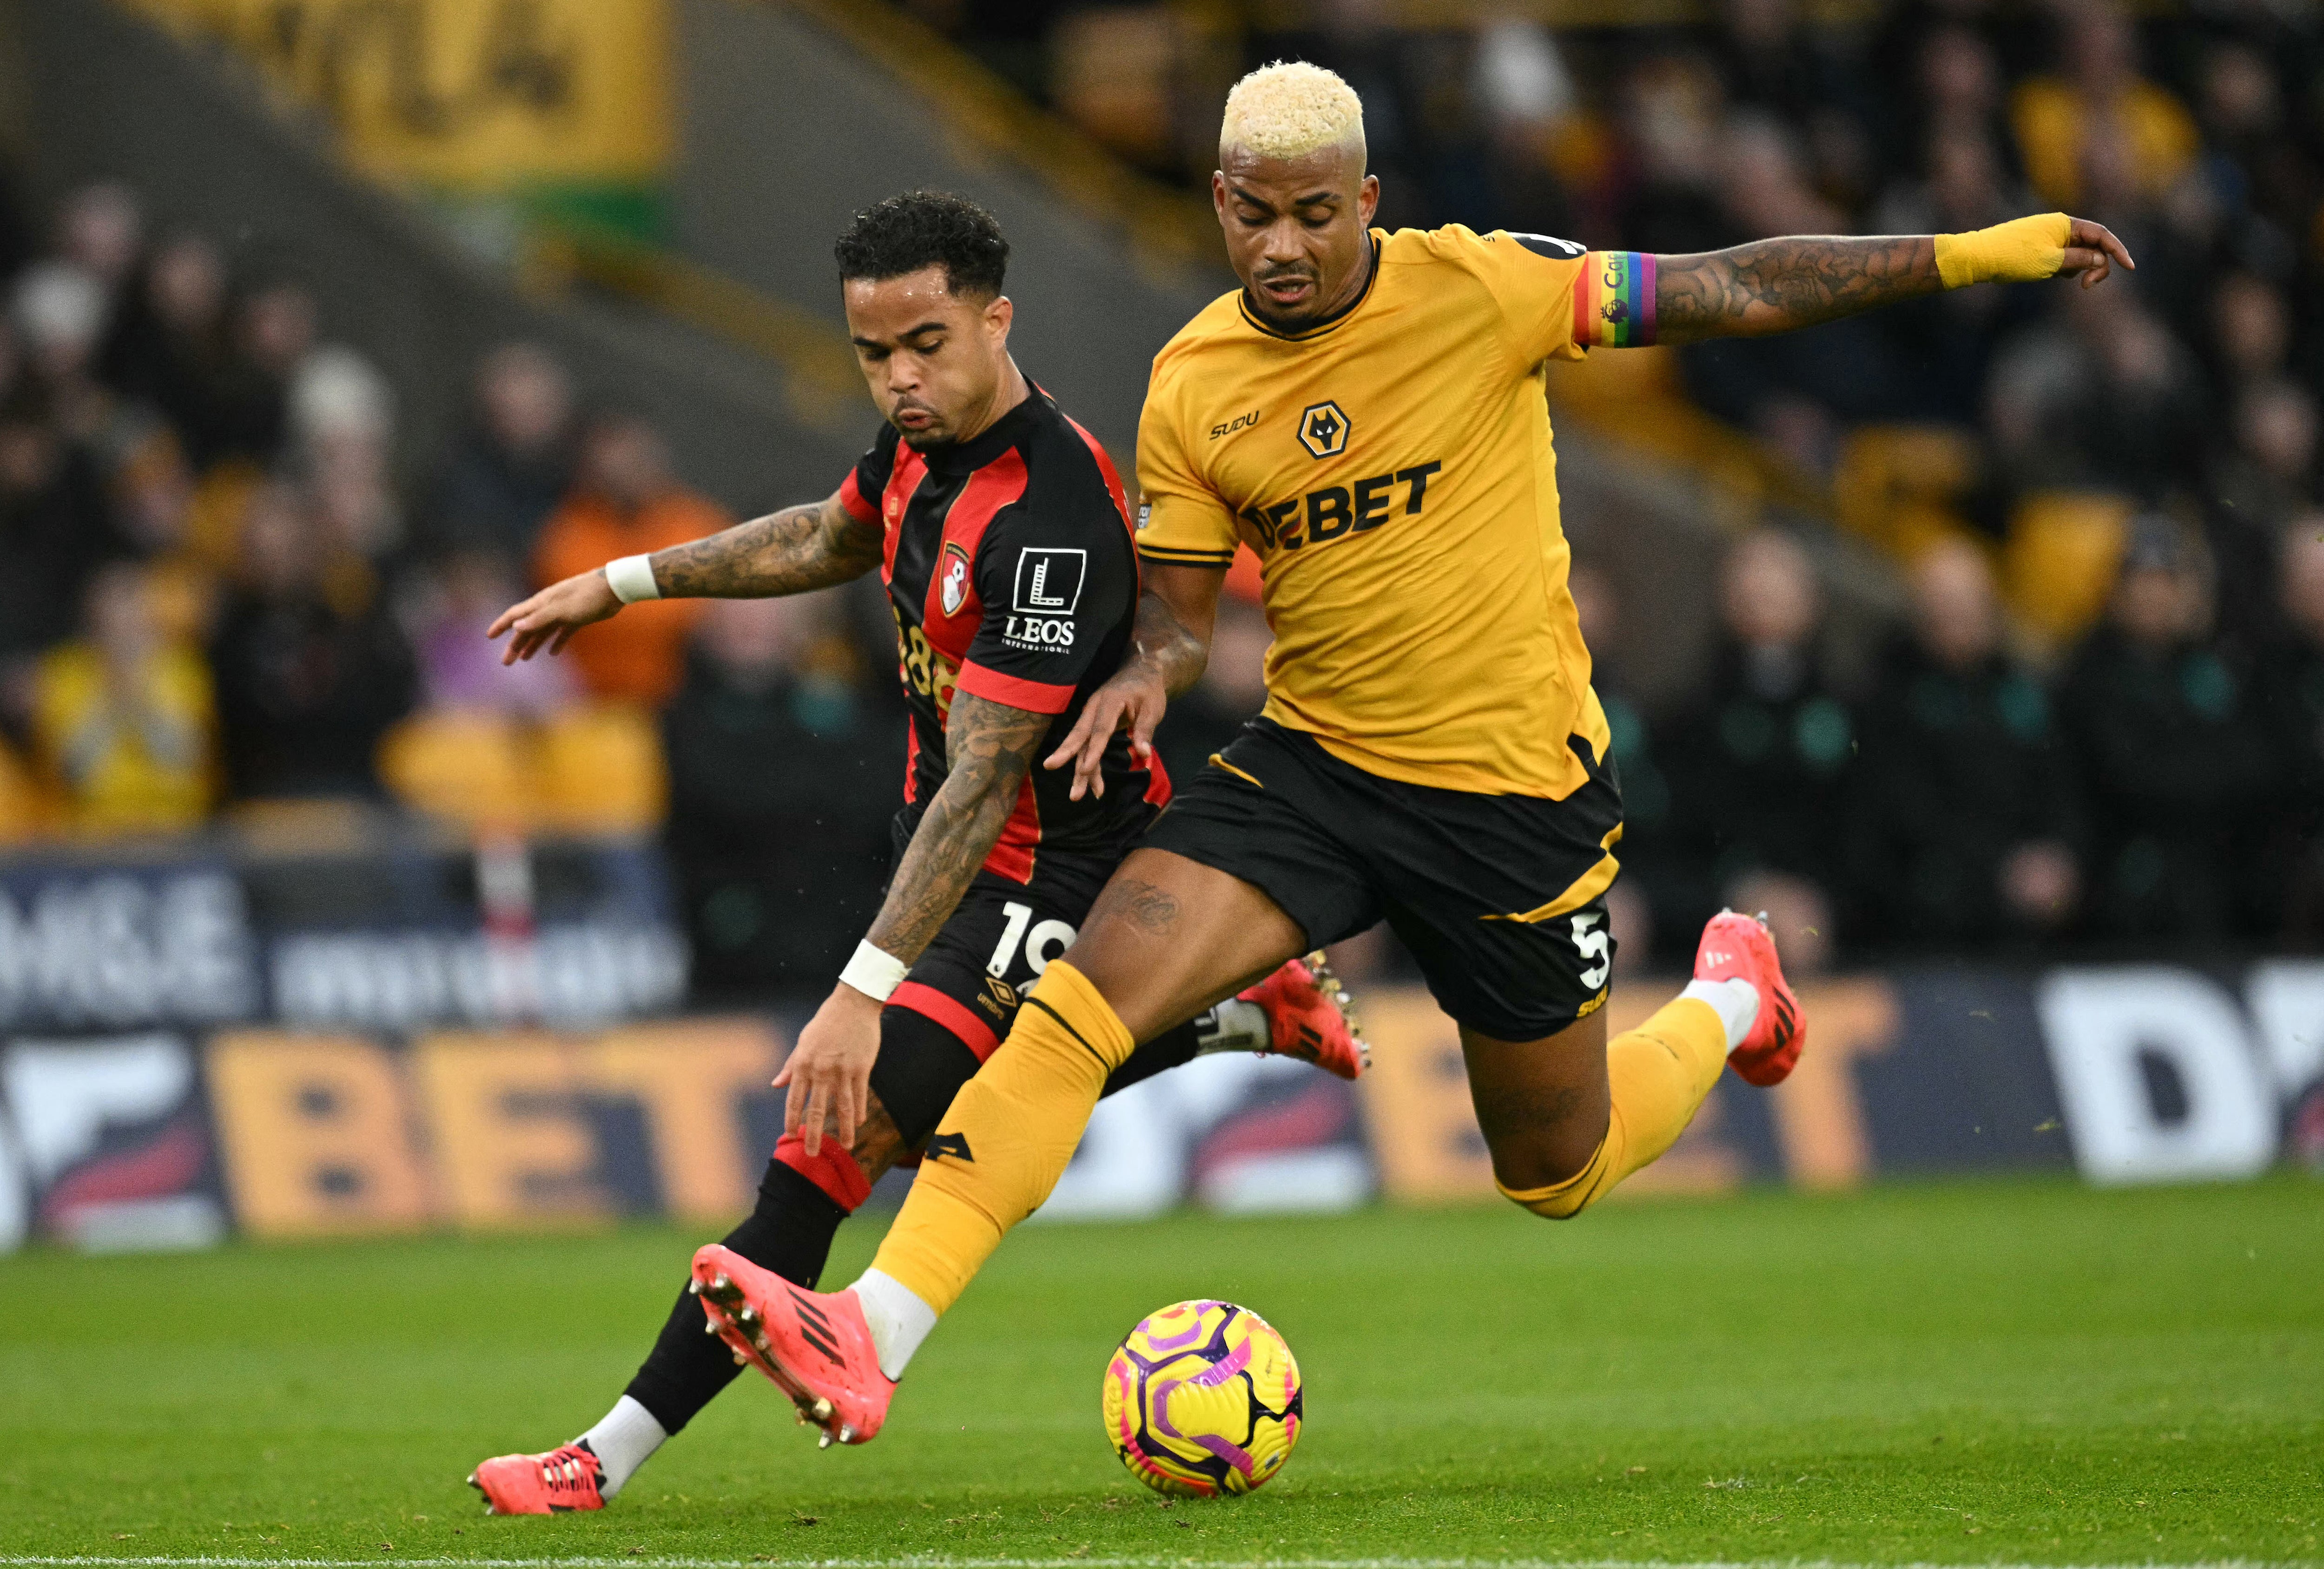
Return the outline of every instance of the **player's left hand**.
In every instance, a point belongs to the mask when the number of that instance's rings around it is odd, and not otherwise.
[[[1161,677],[1135,656],[1090,697],[1073,729],[1043,765],[1051,771],[1071,764],[1074,773],[1068,798],[1078,801],[1086,792],[1101,798],[1104,792],[1102,767],[1104,754],[1117,731],[1128,729],[1132,764],[1148,765],[1153,757],[1152,736],[1167,706],[1167,693]]]
[[[828,1121],[843,1149],[853,1149],[858,1130],[865,1119],[870,1094],[869,1076],[879,1050],[881,1003],[842,982],[800,1033],[798,1044],[771,1084],[788,1090],[785,1109],[785,1132],[800,1134],[808,1157],[818,1155]]]
[[[2058,276],[2080,275],[2081,287],[2088,289],[2106,280],[2116,263],[2132,272],[2137,267],[2121,241],[2101,224],[2076,217],[2070,219],[2070,232]]]

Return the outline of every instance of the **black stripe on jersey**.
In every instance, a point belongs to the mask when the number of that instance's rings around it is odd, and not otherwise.
[[[1211,551],[1164,547],[1156,547],[1141,544],[1137,548],[1140,556],[1167,564],[1230,565],[1234,558],[1234,551]]]

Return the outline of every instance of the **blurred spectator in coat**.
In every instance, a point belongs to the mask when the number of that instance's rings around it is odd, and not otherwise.
[[[1673,789],[1673,817],[1699,890],[1697,919],[1723,904],[1768,911],[1789,964],[1819,969],[1831,954],[1845,851],[1842,808],[1856,739],[1850,707],[1824,678],[1818,644],[1823,613],[1821,586],[1805,549],[1786,532],[1762,527],[1733,546],[1722,568],[1720,608],[1725,637],[1703,698],[1658,748]]]
[[[391,475],[395,410],[394,395],[384,376],[361,354],[340,344],[319,346],[305,357],[290,382],[287,405],[294,470],[302,477],[321,524],[335,543],[355,550],[374,564],[385,561],[404,543],[404,528]]]
[[[2193,118],[2173,96],[2139,74],[2138,39],[2129,17],[2113,0],[2080,0],[2062,19],[2063,71],[2020,85],[2011,103],[2012,117],[2029,180],[2052,206],[2080,213],[2090,210],[2085,188],[2088,158],[2093,145],[2121,149],[2121,166],[2147,199],[2158,199],[2190,167],[2200,147]]]
[[[521,341],[503,346],[485,356],[476,371],[475,421],[438,477],[432,512],[422,531],[427,542],[438,551],[493,552],[517,562],[530,560],[537,538],[571,485],[574,466],[571,386],[563,368],[543,347]]]
[[[1871,925],[1884,941],[1974,949],[2059,930],[2074,913],[2080,891],[2070,760],[2055,734],[2048,697],[2036,676],[2005,652],[2000,610],[1986,555],[1964,540],[1948,540],[1926,550],[1912,569],[1912,628],[1888,653],[1876,692],[1864,708],[1854,818],[1857,886]]]
[[[891,856],[890,822],[901,804],[903,751],[899,709],[884,671],[868,674],[852,648],[832,631],[832,602],[818,596],[709,602],[681,688],[662,715],[670,787],[668,839],[693,946],[695,986],[704,994],[750,998],[770,991],[822,986],[844,961],[855,937],[875,915]]]
[[[67,438],[79,444],[96,441],[115,410],[115,401],[97,376],[97,365],[111,309],[103,285],[97,278],[70,263],[51,261],[30,267],[15,282],[12,315],[22,345],[27,389],[43,401],[50,419]]]
[[[2088,903],[2097,930],[2109,935],[2218,937],[2252,931],[2259,925],[2271,872],[2259,854],[2278,783],[2274,752],[2249,668],[2217,633],[2211,564],[2199,537],[2165,515],[2149,514],[2135,521],[2105,623],[2079,649],[2056,695],[2060,722],[2077,754],[2080,792],[2092,817]]]
[[[198,471],[219,457],[226,436],[219,427],[219,401],[227,356],[226,266],[215,245],[204,235],[187,232],[171,235],[154,252],[115,325],[102,361],[106,377],[124,396],[153,405],[178,429],[189,457]]]
[[[89,581],[102,561],[118,551],[95,470],[86,452],[66,441],[36,402],[22,399],[0,410],[0,551],[7,564],[0,573],[0,662],[35,653],[74,632]]]
[[[546,525],[534,551],[534,577],[540,586],[600,568],[613,558],[669,548],[721,531],[733,521],[716,505],[680,486],[671,469],[667,447],[650,425],[633,416],[612,416],[594,421],[583,438],[577,488]],[[701,613],[702,601],[679,599],[630,605],[612,620],[583,629],[567,648],[586,691],[602,699],[630,701],[658,708],[675,691],[683,674],[686,637]]]
[[[281,453],[288,435],[289,399],[293,378],[315,346],[317,314],[314,300],[303,286],[284,277],[263,280],[244,293],[233,310],[229,355],[215,390],[213,459],[237,458],[263,468],[271,466]]]
[[[61,258],[96,281],[112,303],[127,289],[141,254],[145,234],[143,207],[134,190],[121,181],[105,180],[82,187],[67,198],[60,212],[56,237]]]
[[[2121,490],[2150,503],[2198,481],[2201,469],[2207,396],[2195,358],[2129,291],[2070,289],[2052,320],[2012,338],[1997,354],[1987,397],[1987,426],[2008,481],[2014,488],[2065,487]]]
[[[382,734],[413,705],[414,674],[410,651],[395,623],[380,605],[374,578],[358,556],[328,540],[303,495],[284,483],[270,482],[253,493],[243,532],[243,582],[226,606],[211,648],[229,789],[234,797],[362,795],[374,792],[374,754]]]
[[[487,641],[486,632],[501,611],[524,595],[506,558],[491,551],[459,551],[444,559],[423,583],[407,615],[422,678],[425,703],[429,708],[490,711],[539,719],[575,701],[576,685],[572,668],[561,660],[535,659],[507,666],[502,659],[504,645]]]
[[[2280,577],[2284,641],[2264,665],[2264,697],[2280,754],[2283,790],[2277,844],[2291,867],[2282,931],[2312,947],[2324,940],[2324,512],[2313,512],[2288,524],[2282,536]]]
[[[37,678],[34,732],[42,765],[60,786],[71,826],[89,833],[183,831],[198,826],[207,813],[213,789],[213,707],[209,676],[196,651],[162,636],[140,569],[117,562],[97,574],[88,591],[84,636],[53,649],[42,660]]]
[[[2218,567],[2219,613],[2223,630],[2249,646],[2269,640],[2278,623],[2275,570],[2283,530],[2317,503],[2318,409],[2310,392],[2288,379],[2270,378],[2250,384],[2232,404],[2229,425],[2232,445],[2212,463],[2206,531]]]

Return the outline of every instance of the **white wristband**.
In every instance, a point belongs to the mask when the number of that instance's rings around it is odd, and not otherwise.
[[[908,966],[865,939],[860,942],[856,950],[841,973],[840,981],[876,1001],[886,1002],[908,974]]]
[[[618,558],[605,565],[604,571],[608,584],[617,599],[624,605],[659,599],[661,595],[648,555],[639,554]]]

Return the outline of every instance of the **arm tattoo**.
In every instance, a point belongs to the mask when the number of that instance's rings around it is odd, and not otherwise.
[[[1661,342],[1680,343],[1718,337],[1769,335],[1814,325],[1941,290],[1932,235],[1869,237],[1792,236],[1765,240],[1714,253],[1658,257],[1655,273],[1654,330]]]
[[[1162,680],[1167,695],[1174,699],[1194,687],[1207,665],[1208,644],[1184,623],[1165,599],[1149,589],[1141,595],[1136,609],[1130,659],[1148,665]]]
[[[747,521],[706,538],[655,553],[650,560],[661,592],[672,597],[761,597],[798,593],[852,580],[879,563],[883,551],[881,531],[857,522],[835,496]]]
[[[1038,749],[1054,718],[955,691],[946,725],[948,776],[929,803],[867,937],[873,945],[908,964],[915,962],[954,909],[1012,813]]]

